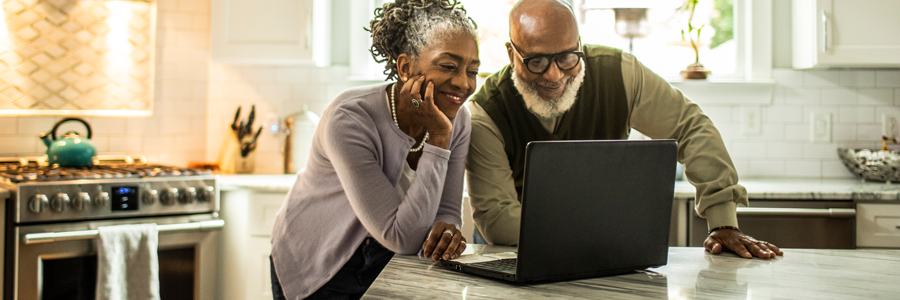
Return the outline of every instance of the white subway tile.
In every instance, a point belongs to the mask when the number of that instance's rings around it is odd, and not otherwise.
[[[802,143],[796,142],[767,142],[767,157],[772,158],[802,158],[802,149],[803,151]]]
[[[785,177],[785,164],[783,160],[753,160],[749,165],[748,175],[751,177]]]
[[[233,82],[225,85],[224,93],[225,99],[259,99],[259,93],[257,87],[253,85],[246,83],[241,83]]]
[[[860,140],[879,141],[882,137],[882,125],[880,124],[871,125],[865,124],[860,124],[857,128],[857,139]]]
[[[841,70],[841,85],[851,87],[875,87],[875,71],[869,70],[862,71],[852,70]]]
[[[786,99],[786,92],[784,88],[775,88],[773,91],[773,104],[780,105],[785,104],[787,100]]]
[[[894,70],[876,70],[876,87],[900,87],[900,71]]]
[[[175,140],[174,136],[167,135],[159,136],[151,135],[153,136],[144,136],[142,142],[143,140],[143,152],[163,152],[168,151],[174,149],[175,145]]]
[[[290,84],[281,83],[277,84],[259,84],[259,91],[260,97],[267,100],[272,99],[277,99],[284,100],[292,98],[292,88]]]
[[[739,177],[750,176],[748,175],[749,169],[749,161],[745,159],[732,159],[733,165],[734,163],[735,168],[739,175]]]
[[[114,118],[98,117],[94,117],[91,121],[91,126],[95,134],[124,134],[126,131],[126,118]]]
[[[764,107],[762,112],[763,116],[763,121],[768,122],[789,123],[800,122],[804,121],[803,120],[802,112],[803,113],[802,107],[798,106],[772,106],[768,107]]]
[[[855,107],[840,107],[839,110],[840,118],[836,119],[832,119],[840,123],[872,123],[876,122],[875,115],[875,107],[869,106],[859,106]]]
[[[283,67],[276,70],[276,82],[299,83],[304,83],[309,81],[310,74],[308,69],[301,67]]]
[[[206,101],[209,97],[209,85],[205,82],[195,82],[192,87],[192,97],[199,100]]]
[[[186,99],[178,101],[179,110],[177,115],[186,117],[190,116],[202,118],[206,116],[207,104],[205,101],[194,101]]]
[[[156,2],[158,10],[178,10],[178,1],[176,0],[160,0]]]
[[[785,141],[810,141],[810,137],[811,139],[809,124],[786,124],[785,127]]]
[[[732,157],[739,158],[763,158],[767,157],[767,148],[766,143],[762,142],[748,141],[733,141],[729,149],[729,153]]]
[[[318,84],[293,84],[292,87],[292,99],[299,100],[306,100],[311,102],[322,101],[330,101],[331,99],[327,97],[327,89],[324,85]]]
[[[193,28],[196,30],[207,30],[207,31],[211,28],[210,25],[210,16],[206,15],[196,15],[196,13],[193,17]]]
[[[832,106],[804,106],[802,116],[803,118],[803,122],[811,122],[811,117],[812,113],[828,114],[832,114],[832,123],[840,119],[840,111],[838,107]]]
[[[140,154],[143,149],[143,138],[139,136],[126,136],[121,135],[117,136],[110,136],[109,149],[110,152],[125,154]]]
[[[192,97],[192,83],[189,83],[181,81],[170,81],[166,80],[161,86],[158,92],[160,97],[167,98],[188,98]]]
[[[209,78],[209,69],[207,65],[201,64],[194,64],[182,63],[177,65],[177,72],[175,77],[169,77],[181,80],[194,81],[201,81],[205,83]]]
[[[817,178],[822,176],[821,164],[821,160],[796,160],[792,161],[790,160],[785,162],[785,175],[789,177],[794,177]]]
[[[158,24],[159,28],[168,29],[189,29],[193,26],[193,22],[191,14],[187,13],[168,11],[162,11],[158,13]]]
[[[110,137],[107,135],[95,135],[95,136],[91,138],[91,143],[95,146],[98,155],[102,155],[106,154],[109,150]]]
[[[833,124],[832,133],[832,140],[837,141],[855,141],[857,138],[857,124]]]
[[[784,90],[786,99],[785,103],[790,105],[805,104],[819,104],[821,100],[821,93],[819,88],[788,88]]]
[[[857,91],[853,89],[837,88],[826,88],[821,90],[821,105],[853,105],[857,103]]]
[[[892,89],[859,89],[858,104],[863,105],[894,105],[894,97]]]
[[[863,149],[880,149],[882,145],[881,145],[880,138],[877,142],[872,140],[868,141],[852,141],[846,142],[848,141],[840,142],[838,144],[839,148]]]
[[[54,117],[18,117],[18,133],[24,135],[38,135],[45,132],[49,132],[60,118]],[[64,134],[64,132],[60,130],[59,134]],[[78,130],[83,132],[83,129]]]
[[[0,134],[13,134],[17,133],[18,123],[18,117],[0,117]]]
[[[210,83],[208,89],[208,97],[211,99],[220,99],[224,98],[225,94],[224,90],[225,84]]]
[[[235,68],[235,69],[240,75],[243,81],[251,83],[272,83],[276,81],[276,74],[279,67],[267,66],[243,66]]]
[[[210,12],[210,1],[206,0],[178,0],[178,6],[179,10],[183,11],[202,12]]]
[[[191,120],[187,118],[183,117],[165,117],[160,120],[161,134],[177,134],[190,133],[191,127]]]
[[[175,142],[174,149],[184,151],[205,152],[205,143],[206,141],[204,135],[179,135],[175,137]]]
[[[175,29],[158,29],[157,32],[156,39],[157,47],[162,45],[171,46],[177,45],[178,40],[178,36],[179,30]]]
[[[203,118],[196,118],[191,120],[191,132],[196,133],[207,133],[207,120]]]
[[[126,125],[126,133],[132,135],[137,135],[156,134],[160,132],[159,120],[156,118],[128,118]]]
[[[772,69],[772,75],[775,80],[777,85],[782,86],[803,86],[803,72],[801,71],[790,69]]]
[[[178,166],[187,166],[189,159],[190,154],[182,151],[170,151],[166,152],[161,152],[158,157],[160,163],[162,164]]]
[[[837,144],[833,143],[803,143],[803,158],[808,159],[824,159],[837,157]]]
[[[701,107],[704,114],[706,115],[716,124],[727,122],[731,122],[733,119],[732,112],[732,108],[729,106],[717,106],[705,105]]]
[[[15,155],[34,154],[37,152],[42,152],[46,150],[42,143],[41,143],[39,151],[38,145],[40,139],[36,136],[32,137],[0,137],[0,153],[6,156]]]
[[[172,46],[168,45],[164,47],[157,51],[158,55],[157,58],[160,63],[191,63],[196,62],[191,58],[192,53],[191,49],[186,48],[177,46]]]
[[[852,174],[848,170],[838,158],[830,158],[832,159],[822,160],[822,177],[827,178],[857,178]]]
[[[840,71],[824,70],[815,70],[811,71],[803,71],[803,85],[809,87],[834,87],[840,85]]]

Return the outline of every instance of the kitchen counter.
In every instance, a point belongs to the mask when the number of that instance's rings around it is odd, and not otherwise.
[[[738,181],[747,189],[749,198],[755,200],[766,199],[789,200],[849,200],[900,201],[900,184],[887,184],[883,182],[864,182],[859,179],[817,179],[751,178]],[[695,197],[695,188],[688,181],[677,181],[675,187],[675,199],[691,199]]]
[[[295,183],[296,179],[296,174],[275,174],[271,175],[220,175],[219,183],[221,191],[231,191],[241,189],[245,189],[260,192],[287,193]]]
[[[469,297],[480,299],[580,298],[596,299],[605,298],[659,298],[692,299],[778,298],[791,299],[809,298],[850,299],[895,298],[900,292],[900,250],[841,250],[785,249],[785,256],[769,260],[740,258],[732,253],[713,255],[700,248],[671,247],[669,251],[668,265],[637,273],[564,282],[518,285],[448,270],[428,259],[421,259],[416,256],[396,255],[369,289],[363,298],[374,299],[378,298],[403,299],[419,298],[462,299]],[[515,247],[503,247],[472,244],[465,253],[485,253],[513,251]]]

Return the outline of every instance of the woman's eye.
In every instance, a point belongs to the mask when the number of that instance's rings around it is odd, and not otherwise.
[[[447,70],[454,70],[456,67],[453,65],[441,65],[441,67]]]

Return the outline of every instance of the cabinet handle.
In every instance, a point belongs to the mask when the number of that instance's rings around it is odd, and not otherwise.
[[[30,244],[47,243],[60,241],[87,240],[99,238],[99,230],[85,230],[81,231],[57,232],[25,234],[24,241],[26,245]],[[173,232],[180,231],[201,231],[218,229],[224,226],[225,221],[220,219],[218,220],[212,220],[189,223],[158,225],[157,229],[160,233],[169,231]]]
[[[821,12],[821,19],[823,31],[822,46],[822,53],[827,53],[828,51],[828,46],[829,42],[828,35],[828,18],[825,10],[823,9]]]
[[[821,209],[799,208],[761,208],[737,207],[737,216],[789,216],[812,217],[848,218],[856,217],[856,210],[851,208],[825,208]]]
[[[899,229],[900,229],[900,225],[897,225],[896,228]]]

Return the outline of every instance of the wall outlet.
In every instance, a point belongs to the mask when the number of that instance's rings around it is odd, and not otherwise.
[[[882,114],[882,135],[896,139],[900,134],[900,116],[887,114]]]
[[[759,106],[746,106],[741,108],[741,130],[743,134],[748,135],[755,135],[761,133],[761,110]]]
[[[824,142],[826,143],[831,142],[832,134],[832,113],[819,113],[813,112],[811,115],[811,142]]]

